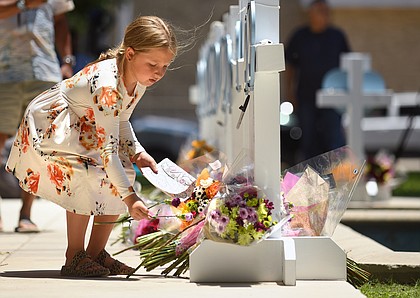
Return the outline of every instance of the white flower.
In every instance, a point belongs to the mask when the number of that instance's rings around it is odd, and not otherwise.
[[[208,178],[204,180],[203,178],[200,182],[200,185],[205,188],[207,188],[212,184],[214,180],[212,178]]]

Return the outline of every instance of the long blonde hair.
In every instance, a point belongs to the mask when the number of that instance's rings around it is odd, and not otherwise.
[[[117,62],[120,68],[120,71],[123,72],[123,68],[125,56],[124,54],[126,49],[130,47],[139,52],[143,52],[150,49],[166,47],[170,50],[175,58],[178,53],[178,43],[173,29],[171,25],[157,16],[140,16],[126,27],[124,37],[122,43],[116,47],[108,50],[100,55],[99,58],[91,63],[92,64],[108,59],[117,58]]]

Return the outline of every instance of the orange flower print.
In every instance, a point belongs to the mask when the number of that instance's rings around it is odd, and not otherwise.
[[[104,128],[96,125],[94,113],[93,109],[90,108],[85,111],[85,116],[80,118],[80,131],[79,140],[82,146],[88,150],[97,149],[102,147],[105,141],[106,132]]]
[[[36,194],[38,190],[40,175],[39,173],[34,173],[29,167],[26,172],[27,172],[27,176],[24,180],[24,184],[27,186],[27,190],[32,194]]]
[[[86,108],[86,114],[85,114],[87,119],[89,119],[91,121],[95,121],[95,119],[94,112],[92,108],[88,108],[87,110]]]
[[[105,87],[104,88],[103,86],[102,91],[99,97],[99,104],[104,106],[111,107],[115,106],[117,101],[117,94],[113,88]]]
[[[73,173],[73,169],[71,165],[68,160],[62,157],[58,157],[54,162],[47,165],[47,174],[52,184],[55,186],[57,194],[60,195],[64,192],[69,196],[73,195],[70,190],[69,183],[72,177]]]
[[[116,187],[111,183],[110,186],[111,191],[112,195],[116,196],[114,197],[119,197],[119,194]]]
[[[67,89],[70,89],[74,87],[74,82],[73,78],[69,78],[69,79],[64,80],[65,85]]]
[[[104,128],[99,126],[96,126],[97,145],[97,148],[101,148],[103,145],[105,141],[105,137],[106,133]]]
[[[120,197],[119,193],[118,193],[117,189],[113,184],[109,182],[109,179],[102,179],[100,185],[102,188],[109,187],[110,190],[112,195],[116,197]]]
[[[47,166],[47,170],[48,176],[50,180],[56,187],[58,193],[62,192],[60,191],[61,192],[58,191],[62,189],[64,183],[65,177],[63,172],[57,164],[50,164]]]
[[[51,138],[51,134],[52,136],[56,130],[57,126],[57,125],[53,123],[46,129],[45,133],[47,137],[47,138]]]
[[[21,126],[19,130],[19,134],[21,141],[21,151],[24,153],[26,153],[28,149],[29,145],[29,128],[26,121],[25,121],[21,123]]]
[[[57,117],[65,108],[63,108],[61,103],[56,102],[49,107],[48,112],[49,116],[48,114],[47,119],[50,119],[50,121],[54,121]]]
[[[89,75],[96,70],[97,70],[97,64],[91,64],[93,65],[89,65],[83,68],[81,72],[84,75]]]
[[[73,168],[69,161],[66,158],[62,157],[57,157],[59,158],[55,161],[63,168],[64,171],[65,169],[67,179],[70,180],[71,180],[71,176],[73,175]]]
[[[101,92],[100,94],[93,97],[93,101],[96,106],[97,104],[98,110],[103,112],[107,115],[113,114],[111,115],[118,116],[122,108],[122,99],[120,95],[117,90],[111,87],[103,87],[101,88]]]

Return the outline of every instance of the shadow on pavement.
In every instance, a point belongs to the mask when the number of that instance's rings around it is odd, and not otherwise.
[[[0,273],[0,277],[9,278],[29,278],[34,279],[32,278],[49,279],[54,279],[67,280],[65,279],[74,280],[101,280],[130,281],[134,281],[139,279],[133,278],[128,279],[124,276],[119,276],[97,277],[93,277],[89,278],[83,277],[68,277],[60,275],[60,270],[29,270],[27,271],[5,271],[2,273]]]

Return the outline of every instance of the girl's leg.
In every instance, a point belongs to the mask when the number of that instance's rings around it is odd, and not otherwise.
[[[89,219],[89,215],[82,215],[67,211],[66,213],[67,223],[67,240],[68,242],[66,254],[66,266],[70,264],[73,258],[78,251],[84,250],[84,246],[86,231],[88,225]]]
[[[135,269],[130,267],[125,264],[118,261],[114,259],[105,251],[105,247],[108,241],[110,235],[113,228],[113,224],[103,224],[97,225],[93,224],[91,235],[89,242],[87,250],[88,254],[99,264],[109,269],[111,273],[108,275],[127,275],[135,273]],[[105,216],[94,216],[94,223],[105,222],[114,222],[118,219],[118,215],[109,215]]]
[[[103,215],[101,216],[95,216],[89,241],[87,249],[87,253],[94,258],[96,258],[100,252],[104,249],[108,241],[110,235],[114,226],[113,224],[96,224],[94,223],[109,222],[114,222],[118,219],[119,215]]]

